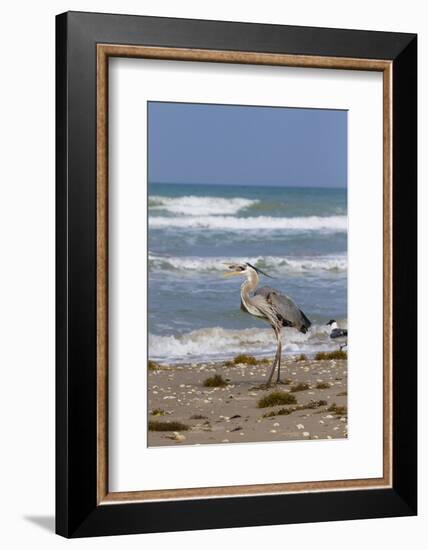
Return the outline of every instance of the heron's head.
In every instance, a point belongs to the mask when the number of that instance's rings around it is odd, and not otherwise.
[[[337,322],[335,320],[331,320],[327,323],[326,324],[326,325],[331,326]]]
[[[224,274],[224,275],[228,277],[240,275],[247,277],[257,274],[262,274],[268,277],[272,277],[258,268],[246,262],[247,263],[225,263],[228,269]]]

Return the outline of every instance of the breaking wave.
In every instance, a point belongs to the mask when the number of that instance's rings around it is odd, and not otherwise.
[[[195,330],[180,336],[164,336],[149,334],[149,355],[151,359],[160,361],[177,362],[189,360],[213,360],[231,358],[235,354],[245,352],[257,356],[271,355],[276,348],[273,333],[270,328],[263,329],[251,328],[240,330],[236,330],[214,327]],[[305,335],[294,329],[288,328],[283,328],[283,354],[308,353],[337,349],[337,345],[331,342],[329,335],[331,329],[326,325],[313,325]]]
[[[224,262],[239,263],[243,263],[248,262],[261,269],[270,270],[275,272],[296,273],[319,272],[327,271],[333,273],[347,273],[347,255],[293,258],[288,258],[272,256],[261,256],[249,258],[201,257],[185,257],[163,256],[149,253],[149,267],[151,271],[169,271],[210,272],[225,271]]]
[[[231,231],[256,230],[320,231],[341,232],[347,231],[347,216],[335,216],[321,217],[317,216],[295,217],[287,218],[263,216],[251,217],[237,217],[220,215],[216,216],[208,215],[206,216],[178,217],[168,217],[158,216],[149,218],[149,226],[153,228],[173,228],[192,229],[227,230]]]
[[[194,196],[168,197],[162,196],[151,196],[149,199],[149,210],[161,210],[176,214],[192,216],[233,215],[244,209],[248,208],[258,203],[260,201],[243,198],[204,197]]]

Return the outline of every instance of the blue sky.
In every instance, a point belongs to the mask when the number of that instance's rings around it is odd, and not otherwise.
[[[149,102],[148,109],[148,160],[149,182],[252,185],[271,185],[308,187],[347,187],[347,112],[331,110],[174,103]]]

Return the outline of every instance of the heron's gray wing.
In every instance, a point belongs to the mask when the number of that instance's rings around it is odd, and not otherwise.
[[[273,326],[275,326],[279,329],[281,325],[275,310],[265,297],[261,295],[255,295],[248,298],[246,302],[241,301],[241,309],[254,316],[258,317],[263,318],[269,322]]]
[[[290,297],[270,287],[261,287],[255,291],[254,296],[262,296],[268,302],[275,312],[278,318],[282,323],[283,326],[292,326],[303,332],[305,332],[311,326],[311,322]]]
[[[343,329],[337,328],[331,331],[330,337],[334,339],[334,338],[347,337],[348,333],[347,329]]]

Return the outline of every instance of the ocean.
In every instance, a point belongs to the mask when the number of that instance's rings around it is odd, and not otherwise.
[[[346,189],[152,183],[149,187],[149,221],[148,250],[149,292],[148,304],[149,358],[166,362],[198,361],[229,358],[244,352],[259,356],[269,356],[276,350],[272,328],[240,310],[240,277],[224,278],[225,262],[249,262],[267,272],[274,280],[261,276],[260,284],[270,286],[290,296],[314,324],[306,335],[289,328],[284,329],[283,354],[307,353],[338,348],[329,339],[328,321],[335,318],[345,327],[347,323],[347,194]]]

